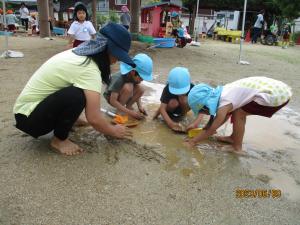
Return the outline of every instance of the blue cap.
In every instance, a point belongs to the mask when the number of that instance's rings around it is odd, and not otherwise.
[[[187,68],[183,67],[174,67],[169,73],[168,77],[169,91],[173,94],[178,95],[187,94],[190,89],[191,80],[190,78],[190,74]]]
[[[213,88],[206,84],[202,83],[197,85],[192,88],[188,95],[188,103],[190,107],[195,115],[198,115],[200,110],[205,106],[209,109],[209,114],[214,116],[216,114],[219,103],[220,96],[223,89],[223,86],[219,86],[215,88]]]
[[[175,17],[179,15],[178,12],[174,11],[171,13],[171,17]]]
[[[134,64],[135,62],[136,67],[133,67],[129,65],[124,63],[120,63],[120,70],[122,75],[124,75],[133,70],[137,71],[139,75],[143,80],[150,81],[153,79],[152,71],[153,69],[153,64],[152,60],[148,55],[141,53],[139,54],[137,54],[133,59]]]
[[[107,44],[109,53],[115,57],[120,61],[130,65],[135,66],[134,62],[132,60],[129,56],[128,54],[131,44],[131,37],[129,33],[124,26],[114,23],[110,22],[102,28],[100,29],[100,33],[106,37],[107,39]]]

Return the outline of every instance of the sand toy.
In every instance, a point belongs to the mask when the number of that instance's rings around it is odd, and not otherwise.
[[[193,128],[195,129],[190,129],[188,132],[188,137],[191,138],[192,138],[200,134],[203,130],[202,128]]]

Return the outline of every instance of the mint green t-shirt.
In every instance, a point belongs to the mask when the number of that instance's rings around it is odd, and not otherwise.
[[[69,86],[77,87],[86,90],[94,91],[100,94],[102,82],[100,71],[96,63],[91,60],[88,64],[83,62],[88,58],[85,56],[79,56],[72,52],[72,50],[67,50],[52,57],[41,66],[33,75],[30,79],[17,99],[13,110],[14,114],[18,113],[29,116],[38,104],[47,97],[57,91]]]

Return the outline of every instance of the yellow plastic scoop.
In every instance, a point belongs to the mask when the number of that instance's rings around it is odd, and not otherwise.
[[[188,137],[191,138],[195,137],[196,136],[202,132],[204,130],[201,128],[193,128],[195,129],[190,129],[188,132]]]

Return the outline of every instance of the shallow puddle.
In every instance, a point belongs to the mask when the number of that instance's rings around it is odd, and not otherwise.
[[[204,170],[208,170],[218,176],[217,170],[225,170],[234,163],[239,163],[247,168],[250,174],[265,183],[269,183],[273,187],[281,190],[285,196],[293,200],[300,199],[300,182],[299,178],[300,166],[300,153],[299,149],[300,141],[300,114],[287,107],[282,110],[270,119],[257,116],[251,116],[247,118],[246,131],[244,141],[245,156],[237,156],[226,151],[231,150],[231,146],[210,140],[200,143],[196,149],[187,149],[183,144],[184,139],[187,135],[176,133],[169,129],[161,119],[156,120],[152,120],[152,116],[158,108],[160,103],[159,99],[164,85],[144,82],[148,89],[143,99],[144,104],[147,109],[149,114],[148,119],[132,130],[134,134],[134,140],[140,143],[158,146],[160,150],[167,160],[166,170],[178,170],[182,175],[187,177]],[[218,130],[219,135],[230,134],[232,125],[228,122]],[[192,114],[189,114],[187,120],[192,121]],[[237,157],[238,161],[233,159]]]

